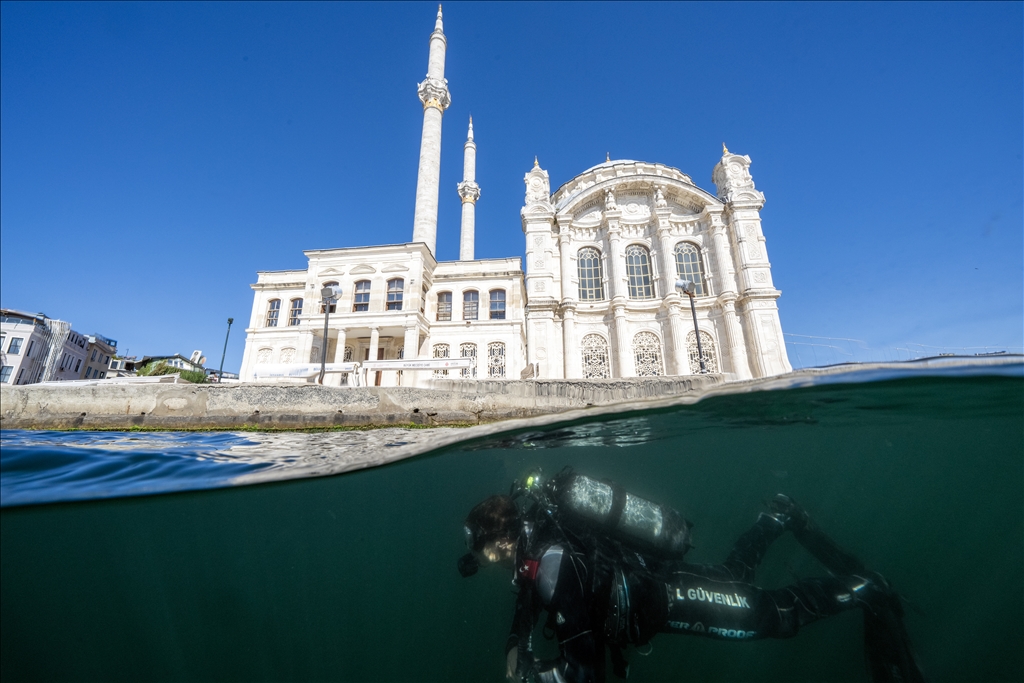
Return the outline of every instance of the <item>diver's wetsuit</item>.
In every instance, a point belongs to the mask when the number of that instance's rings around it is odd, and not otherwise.
[[[602,681],[605,677],[604,646],[610,647],[615,674],[625,678],[628,670],[621,651],[628,645],[643,646],[658,632],[671,632],[737,641],[795,636],[801,626],[854,607],[864,608],[869,663],[873,680],[921,680],[902,627],[900,602],[879,575],[870,572],[809,523],[794,524],[786,515],[762,513],[752,528],[742,535],[722,565],[698,565],[677,561],[667,562],[630,550],[613,541],[570,531],[545,519],[521,538],[516,560],[516,582],[520,587],[513,624],[505,652],[517,647],[517,678],[535,675],[542,681]],[[792,529],[801,543],[837,576],[805,579],[779,590],[764,590],[753,585],[754,573],[769,547],[787,528]],[[562,656],[554,662],[534,662],[530,636],[542,609],[549,611],[547,626],[555,632]]]

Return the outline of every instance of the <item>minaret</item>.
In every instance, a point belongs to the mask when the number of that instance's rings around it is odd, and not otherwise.
[[[480,195],[480,189],[475,180],[476,154],[476,147],[473,136],[472,118],[470,115],[467,140],[464,147],[464,177],[462,182],[458,184],[458,192],[462,202],[461,236],[460,243],[460,260],[467,261],[474,259],[475,234],[475,204]]]
[[[442,13],[439,5],[435,28],[430,37],[428,71],[425,80],[418,85],[418,94],[423,106],[424,114],[417,181],[413,235],[413,242],[424,242],[436,258],[436,245],[439,187],[442,119],[444,110],[450,105],[450,97],[444,73],[446,41],[443,31]]]

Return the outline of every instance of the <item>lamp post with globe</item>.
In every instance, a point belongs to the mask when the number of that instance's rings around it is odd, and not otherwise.
[[[689,296],[691,310],[694,326],[700,369],[701,374],[707,374],[705,359],[702,347],[695,309],[695,301],[696,286],[694,282],[680,279],[676,281],[675,288],[680,292]]]
[[[342,292],[341,286],[336,285],[328,285],[321,290],[321,297],[324,308],[324,316],[325,314],[323,341],[321,357],[321,368],[318,380],[318,384],[322,385],[326,370],[326,360],[328,341],[328,325],[330,309],[340,299]]]

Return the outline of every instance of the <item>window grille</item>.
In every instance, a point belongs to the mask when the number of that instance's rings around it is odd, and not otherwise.
[[[303,300],[300,298],[291,300],[291,302],[288,325],[291,326],[296,326],[300,324],[301,316],[303,308]]]
[[[706,369],[708,373],[719,373],[719,366],[713,337],[705,331],[700,331],[700,337],[701,345],[704,355]],[[695,333],[691,330],[687,336],[686,345],[690,370],[691,374],[700,374],[701,371]]]
[[[636,376],[658,376],[663,374],[661,343],[657,336],[650,332],[639,332],[634,337],[633,342]]]
[[[367,312],[369,308],[370,288],[371,284],[369,280],[357,281],[354,286],[355,290],[353,308],[353,312]]]
[[[278,318],[280,311],[280,307],[281,301],[278,299],[272,299],[269,303],[266,325],[268,327],[276,327],[278,323]],[[92,357],[95,361],[96,353],[94,350]]]
[[[290,347],[286,347],[281,350],[281,354],[280,358],[282,363],[287,364],[293,362],[295,354],[295,348]]]
[[[398,311],[402,310],[402,304],[404,285],[404,280],[400,278],[387,281],[387,295],[386,310],[390,310]]]
[[[676,273],[677,279],[688,280],[694,282],[696,296],[704,296],[709,293],[706,284],[703,264],[699,248],[694,244],[687,242],[680,242],[674,249]]]
[[[634,299],[649,299],[654,297],[654,293],[651,278],[650,257],[647,249],[639,245],[630,245],[625,251],[629,298]]]
[[[437,317],[437,321],[450,321],[452,318],[452,292],[441,292],[438,294]]]
[[[501,342],[493,342],[488,344],[488,377],[495,378],[505,378],[505,344]]]
[[[463,320],[478,320],[479,293],[476,291],[466,291],[463,296]]]
[[[433,351],[432,355],[434,359],[445,359],[450,358],[450,348],[449,344],[435,344],[433,347]],[[435,369],[433,375],[436,378],[447,378],[449,373],[448,369]]]
[[[469,368],[463,368],[460,375],[464,378],[476,378],[476,373],[477,345],[474,343],[462,343],[460,346],[460,358],[471,358],[474,364]]]
[[[343,358],[343,362],[352,362],[353,356],[353,347],[346,345],[344,348]]]
[[[489,293],[490,306],[489,311],[489,318],[493,320],[503,320],[506,316],[506,294],[505,290],[491,290]]]
[[[268,348],[263,348],[258,350],[257,357],[257,364],[269,363],[271,359],[272,349]]]
[[[582,355],[583,375],[584,379],[597,378],[611,378],[608,345],[604,338],[597,334],[588,334],[582,340]]]
[[[602,270],[601,269],[601,255],[599,251],[593,248],[587,247],[578,252],[579,298],[583,301],[592,301],[604,299]]]
[[[325,288],[329,286],[337,286],[340,284],[336,281],[330,281],[324,282],[321,286],[321,288]],[[337,307],[337,303],[335,303],[330,305],[330,313],[336,313]],[[325,314],[325,307],[321,299],[320,307],[319,308],[320,314]]]

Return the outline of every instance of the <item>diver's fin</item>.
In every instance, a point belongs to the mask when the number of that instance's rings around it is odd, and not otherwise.
[[[877,683],[883,682],[906,683],[923,683],[925,679],[917,663],[910,640],[903,623],[902,613],[897,596],[892,596],[891,607],[885,607],[873,611],[869,609],[864,609],[864,631],[865,653],[871,680]]]

